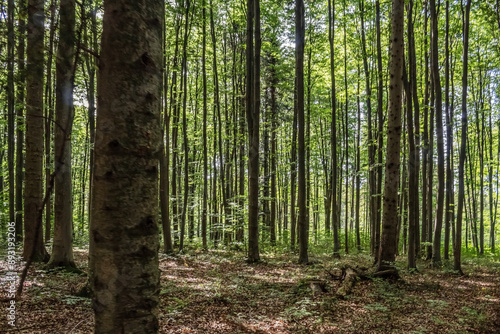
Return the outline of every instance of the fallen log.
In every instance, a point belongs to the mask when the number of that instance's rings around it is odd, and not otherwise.
[[[352,268],[348,267],[348,268],[343,269],[343,278],[341,286],[337,289],[336,294],[339,297],[344,298],[351,293],[352,289],[357,281],[360,279],[360,276],[357,271],[356,271]]]

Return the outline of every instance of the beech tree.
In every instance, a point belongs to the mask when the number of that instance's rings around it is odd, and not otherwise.
[[[60,36],[58,47],[56,65],[56,118],[55,137],[54,141],[56,164],[55,189],[55,198],[54,241],[49,266],[68,266],[75,267],[73,256],[72,243],[73,222],[71,168],[72,162],[71,157],[71,137],[73,118],[73,96],[75,45],[75,0],[61,0],[60,7],[61,18],[60,23]]]
[[[42,174],[44,149],[43,144],[43,107],[43,77],[44,55],[44,0],[28,0],[27,48],[27,70],[26,84],[27,88],[26,105],[26,148],[25,171],[24,216],[24,239],[23,258],[35,261],[47,261],[49,256],[44,246],[42,226],[43,179]]]
[[[91,244],[90,254],[94,309],[95,313],[95,333],[158,333],[159,278],[158,259],[159,242],[158,234],[158,166],[161,149],[160,110],[162,55],[162,0],[149,0],[141,3],[131,0],[111,0],[104,3],[103,32],[99,65],[98,86],[98,109],[96,129],[95,162],[90,234]]]

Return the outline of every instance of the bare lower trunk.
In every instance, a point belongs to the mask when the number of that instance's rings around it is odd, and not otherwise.
[[[98,109],[95,152],[95,167],[93,185],[90,237],[93,245],[90,256],[93,266],[91,274],[93,285],[93,307],[95,311],[95,333],[158,333],[159,280],[158,259],[159,240],[158,235],[158,161],[161,151],[161,132],[160,111],[162,72],[162,1],[150,0],[140,4],[131,0],[105,2],[104,9],[102,47],[100,58],[98,90]]]

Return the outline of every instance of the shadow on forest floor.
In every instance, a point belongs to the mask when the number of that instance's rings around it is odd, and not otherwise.
[[[242,255],[233,255],[220,251],[205,253],[195,253],[179,256],[160,256],[161,281],[160,333],[393,333],[500,333],[500,267],[498,263],[483,261],[478,265],[473,261],[465,261],[463,268],[466,276],[458,276],[447,270],[427,269],[427,262],[419,263],[419,273],[413,274],[401,269],[402,280],[393,283],[380,279],[358,281],[350,295],[343,299],[337,297],[335,293],[340,283],[330,275],[346,265],[370,267],[371,258],[365,255],[347,255],[336,261],[326,256],[313,258],[315,264],[307,266],[297,265],[295,256],[283,255],[265,258],[265,262],[249,266]],[[74,295],[86,281],[85,276],[57,271],[46,272],[41,265],[34,265],[30,270],[22,300],[17,302],[17,325],[14,330],[7,325],[3,310],[0,322],[0,333],[93,333],[93,312],[89,300]],[[2,256],[0,263],[0,290],[3,296],[6,288],[5,275],[7,266]],[[78,266],[86,270],[87,251],[77,250],[75,255]],[[324,290],[312,291],[308,282],[317,279],[325,283]],[[7,308],[7,302],[1,302],[0,307]]]

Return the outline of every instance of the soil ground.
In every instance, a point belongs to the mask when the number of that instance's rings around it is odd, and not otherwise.
[[[445,267],[431,270],[425,262],[419,263],[419,273],[411,273],[400,267],[401,280],[391,281],[380,279],[359,280],[346,298],[337,297],[336,292],[341,282],[333,278],[341,273],[341,267],[371,267],[370,257],[366,255],[348,255],[336,260],[326,255],[311,257],[313,264],[305,266],[296,264],[296,255],[263,256],[264,262],[253,265],[246,264],[242,253],[235,255],[222,251],[211,251],[207,253],[198,252],[177,256],[160,255],[161,282],[160,333],[430,333],[500,333],[500,263],[483,258],[465,259],[463,267],[465,275],[461,277]],[[0,333],[93,333],[93,313],[90,300],[74,295],[86,283],[87,276],[61,271],[45,271],[42,264],[34,264],[30,270],[22,299],[16,303],[16,328],[7,325],[4,311],[8,304],[5,300],[1,302]],[[3,297],[6,290],[6,264],[2,255],[0,263],[0,291]],[[75,250],[75,256],[78,267],[86,271],[87,255],[86,250]],[[325,290],[311,288],[311,280],[323,281]]]

